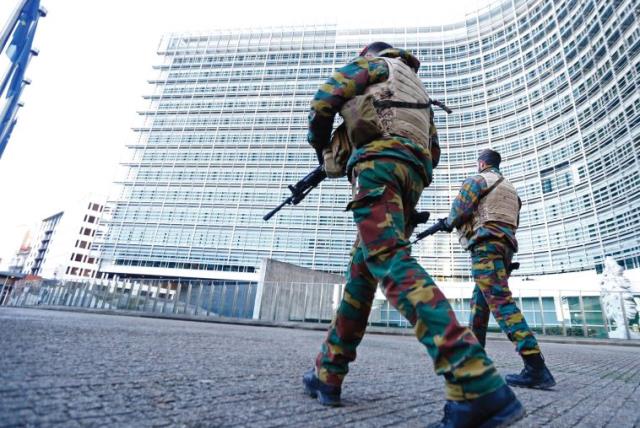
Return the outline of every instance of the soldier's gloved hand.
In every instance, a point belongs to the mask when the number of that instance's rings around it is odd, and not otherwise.
[[[453,228],[452,226],[448,224],[447,219],[448,218],[442,218],[437,220],[440,227],[440,230],[450,233],[452,232]]]

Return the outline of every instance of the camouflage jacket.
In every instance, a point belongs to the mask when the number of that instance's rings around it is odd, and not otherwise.
[[[485,179],[481,175],[477,174],[467,178],[463,183],[459,192],[452,205],[447,221],[448,225],[458,228],[471,220],[474,212],[477,208],[480,200],[480,196],[488,187]],[[518,244],[515,235],[517,230],[510,225],[494,222],[490,222],[485,224],[476,230],[469,239],[469,248],[473,248],[473,246],[480,242],[491,239],[496,239],[505,241],[511,245],[516,253],[518,249]],[[499,169],[491,166],[488,170],[494,171],[501,176]]]
[[[386,81],[389,76],[389,70],[385,61],[381,58],[373,58],[357,57],[353,61],[336,71],[317,91],[311,103],[311,109],[309,115],[308,142],[317,150],[321,150],[329,144],[335,116],[349,99],[362,94],[367,86]],[[378,139],[364,145],[353,152],[347,166],[348,175],[356,163],[362,161],[380,157],[400,159],[415,167],[425,181],[425,186],[431,183],[432,171],[431,153],[426,149],[406,138],[396,136],[386,139]],[[379,54],[384,57],[400,58],[417,72],[420,62],[410,52],[400,49],[386,49]],[[432,138],[438,138],[435,127],[432,122],[431,127]]]

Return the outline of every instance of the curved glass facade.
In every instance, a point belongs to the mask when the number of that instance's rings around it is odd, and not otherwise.
[[[120,182],[122,190],[111,202],[112,218],[102,246],[104,271],[201,277],[255,272],[264,256],[321,270],[344,272],[355,231],[348,213],[342,212],[351,195],[345,180],[327,180],[296,207],[287,207],[266,224],[261,217],[289,194],[286,185],[295,183],[316,165],[315,155],[305,141],[308,106],[313,93],[335,68],[344,64],[366,44],[377,39],[411,50],[423,63],[419,74],[430,94],[455,109],[452,115],[435,112],[443,153],[432,186],[424,192],[420,206],[432,212],[432,218],[445,217],[463,179],[475,171],[477,153],[488,146],[503,154],[502,172],[514,183],[523,201],[519,238],[520,275],[555,273],[597,268],[605,255],[612,255],[630,267],[640,267],[640,91],[640,12],[633,0],[601,2],[593,0],[510,0],[480,11],[459,23],[436,27],[351,30],[335,26],[254,29],[197,35],[185,34],[165,36],[159,47],[160,58],[146,110],[142,112]],[[422,241],[413,251],[429,272],[439,277],[468,277],[470,262],[453,235],[442,234]]]

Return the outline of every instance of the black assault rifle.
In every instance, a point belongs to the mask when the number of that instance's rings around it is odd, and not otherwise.
[[[417,234],[415,239],[412,243],[414,244],[419,241],[438,232],[443,231],[450,231],[446,223],[446,218],[442,218],[437,220],[434,224],[418,234]]]
[[[264,216],[262,220],[267,221],[281,209],[286,205],[296,205],[302,201],[309,193],[314,188],[327,177],[322,165],[321,164],[294,185],[288,185],[289,190],[291,191],[292,195],[287,198],[278,206]]]
[[[443,231],[451,232],[451,230],[447,224],[445,218],[441,218],[436,221],[433,225],[416,235],[416,239],[412,243],[414,244],[419,241],[438,232]],[[515,270],[519,269],[521,263],[517,262],[513,262],[506,268],[508,276]]]

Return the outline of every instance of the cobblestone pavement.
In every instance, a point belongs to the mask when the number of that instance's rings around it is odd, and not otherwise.
[[[310,366],[324,336],[322,332],[304,330],[231,325],[15,308],[0,308],[0,426],[211,426],[292,427],[346,426],[369,427],[391,426],[414,427],[441,419],[443,403],[442,380],[434,374],[425,352],[412,336],[366,335],[343,389],[344,407],[327,409],[302,393],[301,374]],[[542,343],[548,363],[558,382],[555,391],[515,390],[529,414],[518,426],[640,427],[640,348]],[[503,374],[521,370],[521,362],[507,341],[489,341],[488,349]]]

